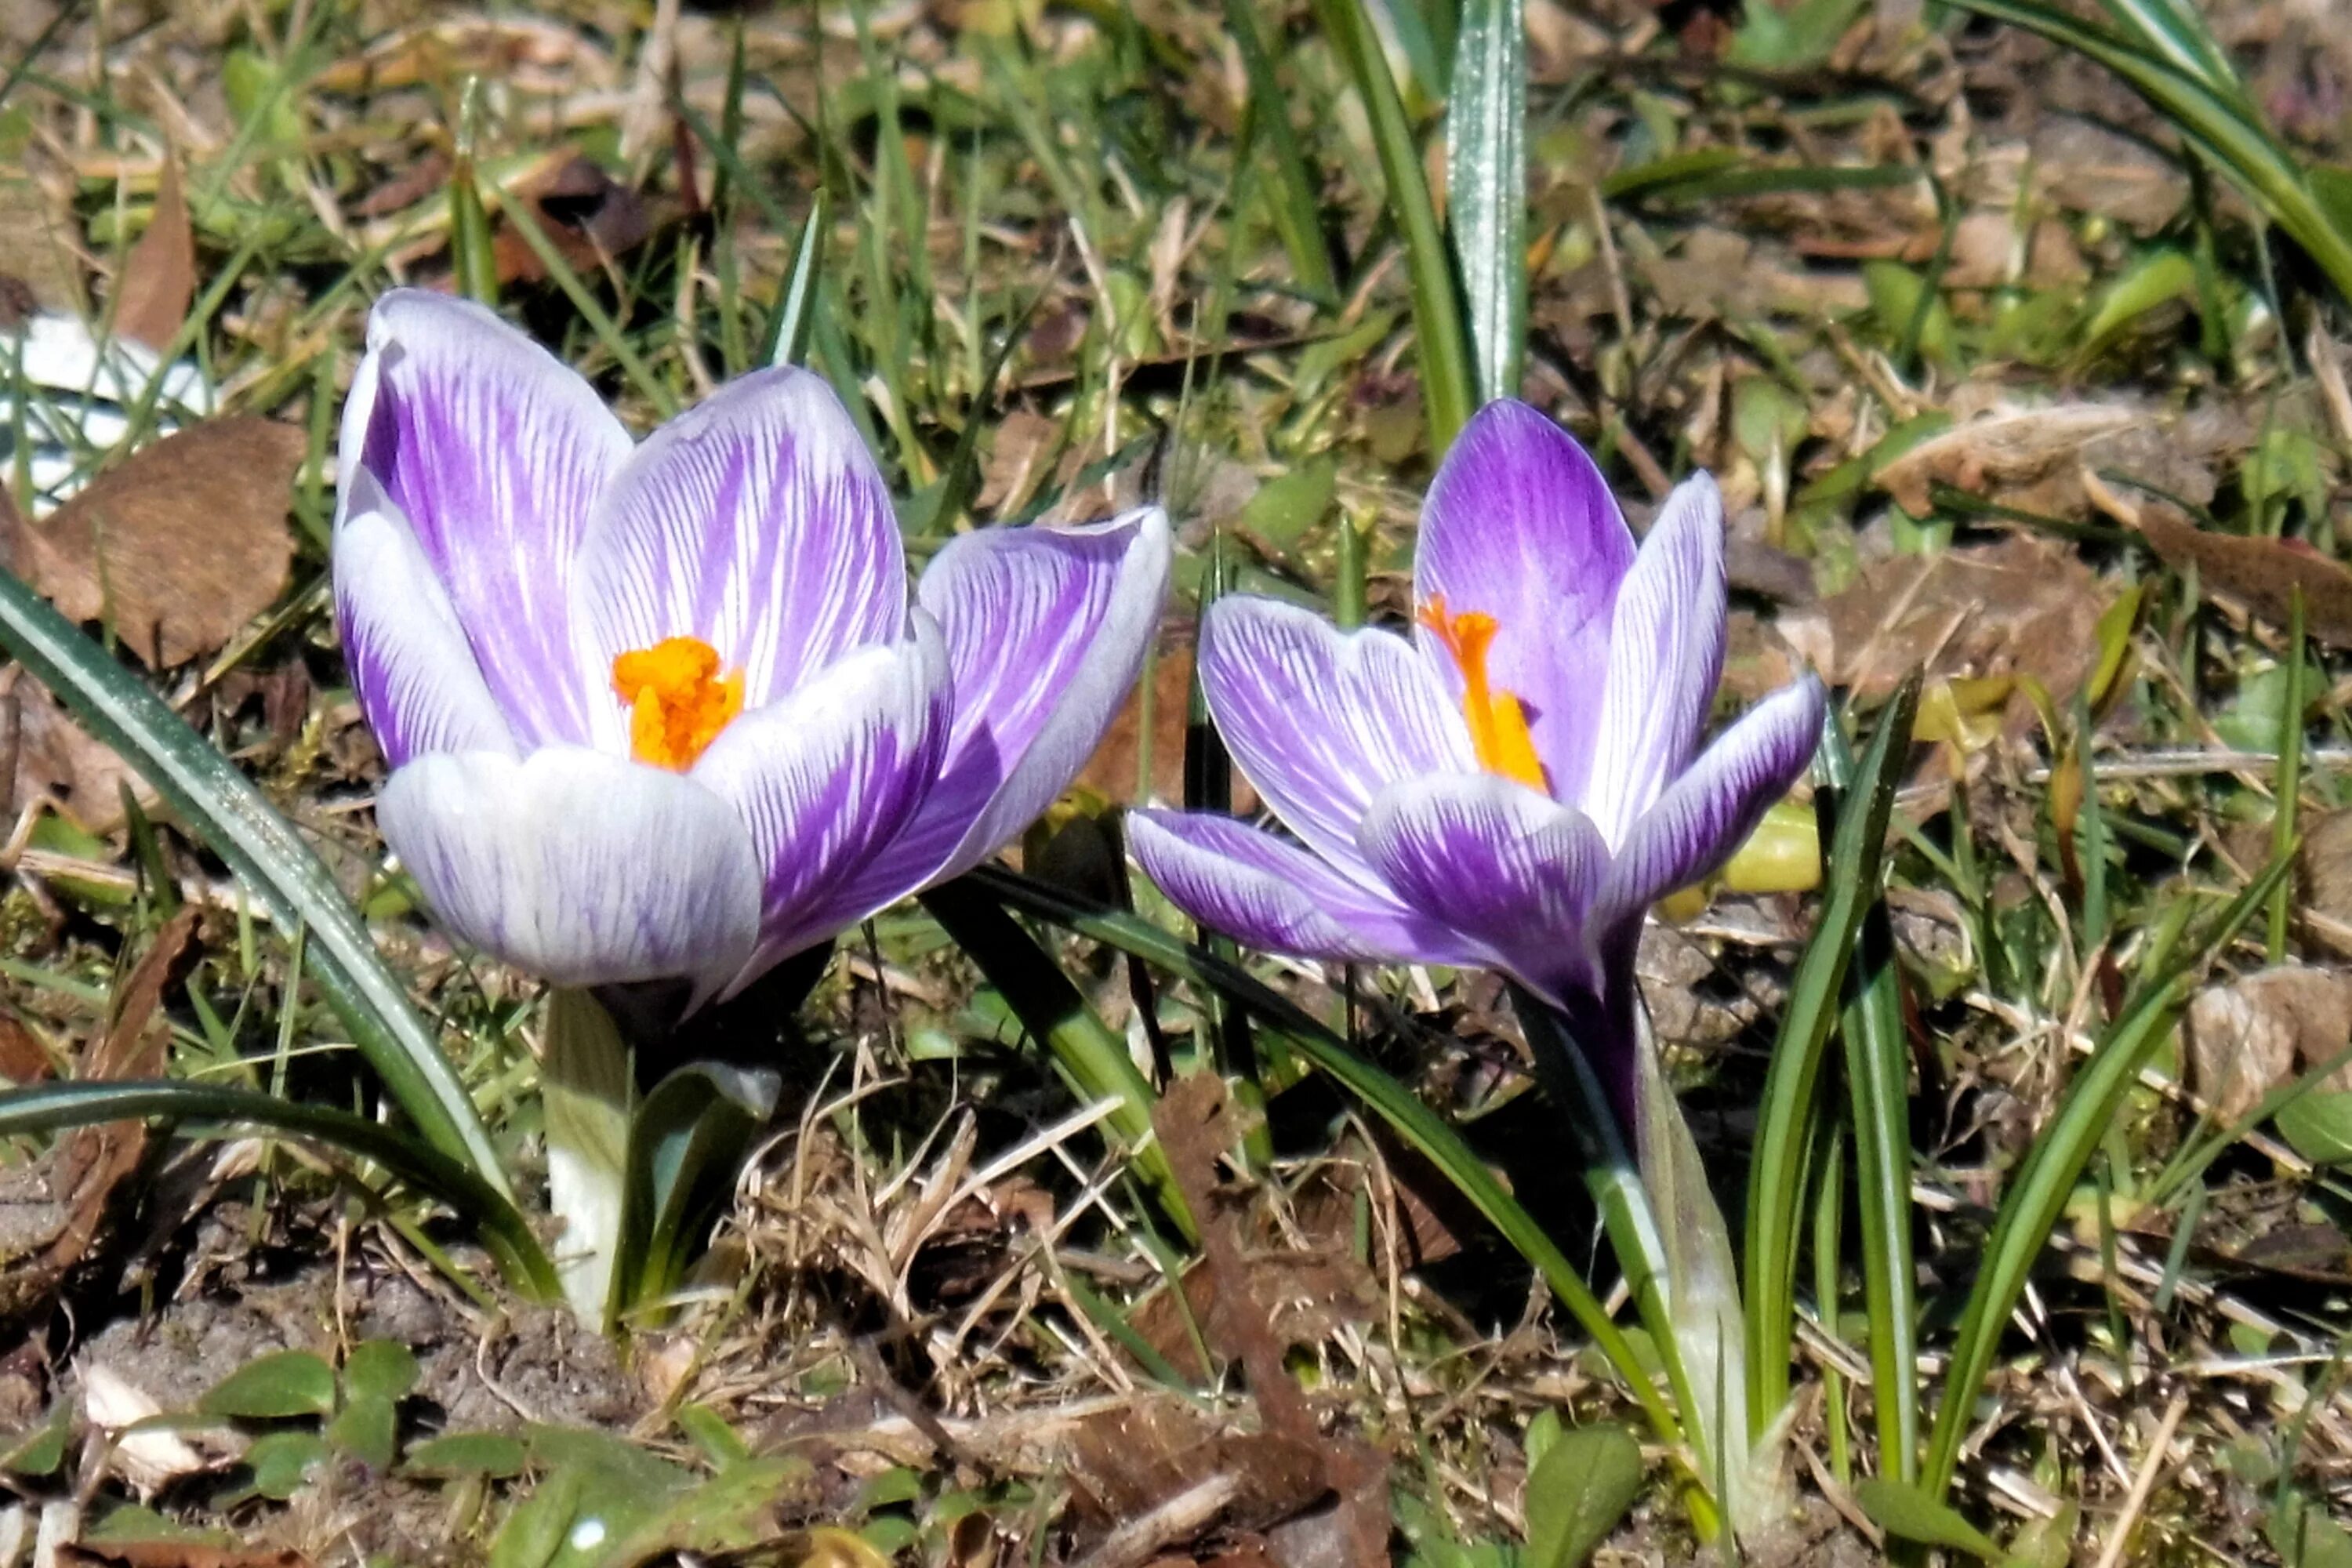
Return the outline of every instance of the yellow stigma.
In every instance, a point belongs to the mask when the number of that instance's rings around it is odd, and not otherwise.
[[[691,767],[709,745],[743,707],[745,683],[740,671],[720,676],[719,654],[709,645],[690,637],[671,637],[647,648],[624,653],[613,660],[612,678],[614,691],[631,709],[631,750],[638,761],[680,773]]]
[[[1486,663],[1498,626],[1495,617],[1481,611],[1449,615],[1443,594],[1432,597],[1418,612],[1418,620],[1434,634],[1456,664],[1464,681],[1463,708],[1475,755],[1483,768],[1540,791],[1549,789],[1544,770],[1535,748],[1522,706],[1516,693],[1491,689]]]

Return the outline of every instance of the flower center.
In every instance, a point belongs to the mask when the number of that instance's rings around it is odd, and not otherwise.
[[[1485,769],[1542,792],[1549,788],[1519,698],[1511,691],[1492,689],[1487,675],[1487,657],[1498,626],[1493,616],[1480,611],[1449,614],[1443,594],[1434,595],[1418,610],[1417,620],[1433,632],[1457,666],[1464,681],[1463,708],[1476,759]]]
[[[647,648],[623,653],[613,661],[612,679],[614,691],[631,709],[631,751],[638,761],[680,773],[690,768],[724,727],[743,710],[744,680],[740,671],[719,675],[720,659],[711,646],[690,637],[671,637]]]

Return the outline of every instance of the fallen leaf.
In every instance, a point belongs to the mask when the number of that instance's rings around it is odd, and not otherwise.
[[[2031,676],[2061,700],[2072,695],[2095,667],[2097,622],[2113,594],[2074,552],[2037,537],[2019,534],[1989,544],[1960,546],[1931,555],[1906,555],[1872,563],[1851,587],[1823,601],[1834,680],[1870,700],[1887,696],[1912,668],[1925,666],[1929,681]],[[2025,722],[2032,710],[2021,691],[2008,709],[2012,724]]]
[[[1284,1347],[1318,1345],[1340,1323],[1370,1321],[1380,1307],[1377,1282],[1369,1268],[1340,1247],[1328,1249],[1265,1251],[1248,1254],[1243,1262],[1250,1281],[1252,1300],[1266,1309],[1272,1331]],[[1130,1315],[1130,1324],[1139,1337],[1171,1365],[1200,1381],[1210,1380],[1214,1369],[1202,1365],[1192,1325],[1207,1326],[1229,1308],[1218,1288],[1218,1275],[1199,1261],[1181,1273],[1182,1307],[1172,1291],[1154,1296]]]
[[[2298,540],[2225,534],[2201,529],[2182,511],[2158,500],[2122,498],[2090,475],[2085,478],[2105,511],[2141,531],[2160,558],[2179,571],[2194,566],[2200,588],[2238,603],[2250,613],[2282,628],[2290,623],[2294,596],[2301,591],[2305,630],[2312,637],[2336,647],[2352,647],[2352,571]]]
[[[1241,1248],[1234,1208],[1217,1173],[1218,1162],[1235,1146],[1242,1131],[1221,1077],[1198,1071],[1177,1079],[1153,1107],[1152,1122],[1178,1185],[1198,1223],[1202,1263],[1212,1279],[1218,1307],[1202,1326],[1212,1350],[1242,1366],[1267,1436],[1315,1448],[1324,1479],[1338,1500],[1321,1536],[1322,1554],[1344,1568],[1385,1568],[1391,1524],[1385,1456],[1363,1442],[1323,1435],[1284,1360],[1283,1340]]]
[[[88,1541],[59,1550],[56,1561],[64,1568],[71,1564],[116,1565],[120,1568],[307,1568],[312,1560],[292,1548],[269,1549],[226,1547],[201,1541],[161,1540],[113,1540],[93,1542]]]
[[[286,517],[309,439],[299,428],[254,416],[208,419],[158,440],[92,481],[39,526],[16,519],[11,552],[18,571],[73,620],[106,623],[151,668],[168,668],[216,651],[285,591],[293,549]]]
[[[127,1433],[122,1430],[163,1413],[162,1407],[152,1397],[102,1362],[86,1358],[78,1364],[86,1422],[108,1433],[121,1433],[111,1454],[113,1468],[136,1489],[148,1496],[174,1479],[207,1468],[207,1460],[178,1433],[156,1427]]]
[[[660,216],[643,195],[615,182],[593,161],[567,151],[553,154],[508,190],[504,200],[529,203],[531,217],[568,265],[579,271],[601,270],[606,263],[636,248],[660,226]],[[537,282],[549,275],[536,251],[509,221],[501,220],[493,240],[493,259],[500,282]]]
[[[163,994],[186,953],[197,926],[194,909],[184,909],[166,921],[128,976],[116,987],[107,1029],[78,1076],[83,1081],[114,1081],[161,1077],[169,1029],[154,1026]],[[69,1207],[67,1225],[44,1253],[37,1267],[60,1277],[83,1258],[104,1220],[116,1187],[137,1167],[149,1138],[144,1121],[130,1121],[80,1128],[58,1142],[54,1156],[55,1185]]]
[[[13,822],[18,812],[35,801],[47,799],[69,821],[89,833],[110,834],[123,825],[123,790],[127,784],[144,810],[154,807],[160,797],[109,746],[90,736],[42,684],[16,665],[0,671],[0,784],[7,791],[0,817]]]
[[[1148,706],[1141,683],[1128,698],[1074,785],[1109,801],[1124,804],[1176,804],[1183,801],[1185,753],[1195,661],[1192,628],[1184,627],[1165,631],[1149,673],[1150,691]],[[1237,769],[1232,775],[1232,809],[1245,817],[1258,810],[1258,798]],[[1141,776],[1148,761],[1149,780]]]
[[[53,1076],[53,1066],[47,1053],[25,1025],[14,1017],[0,1013],[0,1079],[14,1088],[47,1079]]]
[[[1170,1545],[1199,1539],[1213,1524],[1237,1530],[1263,1529],[1315,1503],[1329,1491],[1318,1441],[1293,1436],[1222,1431],[1202,1416],[1172,1401],[1153,1401],[1100,1413],[1078,1424],[1066,1438],[1066,1459],[1084,1511],[1098,1524],[1115,1525],[1150,1516],[1189,1496],[1202,1513],[1166,1521],[1184,1529],[1131,1547],[1135,1559]],[[1204,1492],[1205,1484],[1223,1479],[1231,1484]]]
[[[166,153],[150,223],[125,257],[113,295],[113,331],[161,352],[170,347],[184,324],[194,293],[196,258],[190,217],[184,203],[176,158]]]
[[[981,484],[973,504],[979,510],[994,514],[1024,505],[1051,471],[1048,466],[1062,429],[1062,423],[1024,405],[1011,410],[997,423],[981,468]]]
[[[2352,1042],[2352,977],[2297,963],[2268,968],[2200,991],[2192,1000],[2186,1019],[2191,1085],[2224,1122],[2246,1113],[2272,1090],[2344,1051]],[[2332,1074],[2320,1087],[2327,1091],[2352,1089],[2352,1066]]]
[[[2244,437],[2235,420],[2200,416],[2174,417],[2132,403],[2085,403],[2041,407],[1999,406],[1905,450],[1876,471],[1872,479],[1916,518],[1932,514],[1934,487],[1944,484],[2004,506],[2069,521],[2088,518],[2096,507],[2084,479],[2086,468],[2124,473],[2157,489],[2201,504],[2214,494],[2213,468]]]

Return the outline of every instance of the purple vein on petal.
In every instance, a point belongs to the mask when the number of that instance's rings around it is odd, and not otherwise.
[[[1204,925],[1260,950],[1332,962],[1390,962],[1465,965],[1490,964],[1494,956],[1450,928],[1333,868],[1309,850],[1223,816],[1140,809],[1128,816],[1129,847],[1146,873],[1178,907]]]
[[[1524,403],[1506,399],[1486,405],[1464,429],[1433,480],[1423,506],[1415,564],[1415,600],[1424,605],[1442,595],[1448,613],[1483,612],[1497,622],[1487,668],[1493,686],[1519,697],[1555,796],[1577,800],[1585,787],[1597,728],[1612,617],[1619,586],[1634,560],[1633,542],[1604,479],[1579,444],[1549,418]],[[1461,678],[1425,629],[1417,635],[1452,699],[1459,700]]]
[[[539,345],[479,306],[405,289],[384,296],[369,318],[369,347],[345,407],[341,440],[339,514],[348,508],[355,475],[369,472],[408,521],[445,589],[491,690],[524,745],[585,739],[588,699],[575,664],[567,588],[591,504],[630,451],[629,436],[587,384]]]

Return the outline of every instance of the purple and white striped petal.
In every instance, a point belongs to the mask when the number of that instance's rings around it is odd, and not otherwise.
[[[897,837],[926,797],[938,775],[952,713],[953,686],[939,631],[919,612],[914,637],[904,644],[858,649],[777,702],[742,716],[720,732],[689,776],[731,804],[748,826],[764,886],[761,943],[725,991],[739,990],[777,962],[874,912],[839,901],[842,887]]]
[[[586,985],[690,976],[707,989],[731,975],[751,952],[758,933],[761,890],[749,833],[727,801],[688,778],[576,746],[542,748],[521,760],[487,752],[427,755],[394,774],[377,801],[378,825],[440,919],[466,941],[505,962],[562,985]]]
[[[406,520],[466,632],[484,680],[524,747],[586,740],[589,698],[576,663],[568,591],[591,505],[632,449],[629,435],[585,382],[526,336],[478,305],[410,289],[383,296],[368,318],[367,348],[345,405],[339,447],[338,525],[352,514],[358,476],[364,470]]]
[[[1721,500],[1712,478],[1700,472],[1678,487],[1662,508],[1617,597],[1596,750],[1581,803],[1610,844],[1622,844],[1628,829],[1685,768],[1706,726],[1723,666],[1727,606]]]
[[[362,469],[352,477],[348,513],[332,536],[332,574],[341,637],[354,691],[390,769],[396,770],[416,756],[440,752],[481,751],[512,754],[514,742],[449,603],[406,522],[369,474]]]
[[[1497,953],[1504,967],[1555,1000],[1571,988],[1594,984],[1593,952],[1585,930],[1587,915],[1608,867],[1607,847],[1589,818],[1514,782],[1489,773],[1432,776],[1408,781],[1383,793],[1365,819],[1359,837],[1364,857],[1405,902]]]
[[[1586,787],[1600,717],[1612,616],[1619,587],[1634,560],[1633,541],[1602,476],[1578,443],[1549,418],[1524,403],[1504,399],[1484,406],[1457,437],[1432,484],[1423,506],[1415,563],[1415,599],[1424,605],[1442,595],[1447,614],[1485,613],[1497,623],[1486,667],[1491,685],[1519,698],[1555,797],[1577,801]],[[1458,702],[1461,674],[1425,628],[1418,633],[1424,652]]]
[[[1201,923],[1259,950],[1332,962],[1404,963],[1479,967],[1495,962],[1495,956],[1446,926],[1337,870],[1310,851],[1225,816],[1145,809],[1130,812],[1126,818],[1129,847],[1146,874],[1177,906]]]
[[[858,876],[843,897],[869,911],[978,863],[1021,832],[1066,788],[1096,748],[1137,679],[1164,599],[1171,547],[1166,514],[1150,507],[1092,526],[981,529],[950,541],[928,567],[918,587],[919,605],[940,624],[955,684],[955,717],[939,782],[907,830]]]
[[[1738,847],[1771,805],[1790,790],[1809,764],[1821,738],[1826,699],[1819,681],[1809,676],[1758,703],[1708,748],[1629,829],[1611,865],[1592,915],[1600,928],[1639,920],[1653,901],[1706,875]]]
[[[652,435],[604,492],[591,518],[574,594],[583,623],[587,679],[602,681],[616,656],[678,635],[697,637],[718,650],[724,667],[744,673],[746,709],[758,710],[798,687],[853,648],[896,640],[905,622],[906,585],[902,544],[885,482],[828,384],[806,370],[781,366],[739,378]],[[610,697],[598,707],[598,743],[619,750],[626,731],[622,707]]]
[[[1217,600],[1203,619],[1198,668],[1206,701],[1234,762],[1281,821],[1317,852],[1359,880],[1371,880],[1357,847],[1358,827],[1375,796],[1391,784],[1426,773],[1471,772],[1477,768],[1465,722],[1412,644],[1384,630],[1339,631],[1314,612],[1270,597],[1236,595]]]

